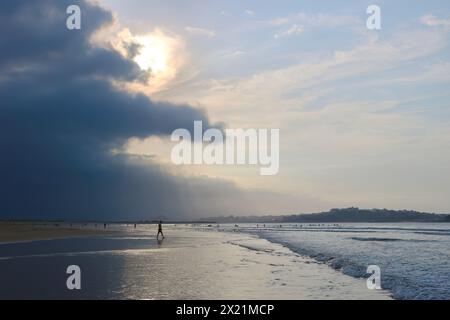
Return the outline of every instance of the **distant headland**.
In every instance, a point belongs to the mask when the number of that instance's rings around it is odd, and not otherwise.
[[[232,216],[211,217],[202,220],[204,221],[222,223],[233,223],[237,222],[244,223],[318,223],[343,222],[350,223],[392,222],[437,222],[450,222],[450,214],[441,214],[429,213],[407,210],[371,209],[363,209],[352,207],[351,208],[335,209],[325,212],[305,214],[283,215],[249,216]]]

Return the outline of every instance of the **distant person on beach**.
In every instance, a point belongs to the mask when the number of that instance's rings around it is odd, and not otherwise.
[[[159,238],[159,234],[161,234],[163,239],[165,238],[162,230],[162,221],[159,221],[158,225],[158,229],[157,238]]]

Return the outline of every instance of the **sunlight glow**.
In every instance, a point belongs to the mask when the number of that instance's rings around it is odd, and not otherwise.
[[[148,82],[144,84],[138,82],[128,84],[128,88],[133,91],[138,91],[150,94],[166,89],[176,78],[185,61],[184,48],[184,43],[182,39],[176,35],[160,29],[156,28],[149,33],[136,35],[132,34],[129,29],[124,28],[117,34],[115,38],[111,43],[115,49],[125,57],[134,61],[143,72],[148,72],[150,76]],[[133,50],[129,50],[133,46],[137,47]]]
[[[135,38],[136,42],[141,46],[139,53],[133,60],[137,63],[142,70],[149,71],[154,75],[166,72],[168,69],[168,61],[170,53],[169,45],[162,36],[155,35],[149,35],[145,36],[139,36]]]

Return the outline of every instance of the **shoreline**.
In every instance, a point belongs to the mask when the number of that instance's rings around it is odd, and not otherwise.
[[[0,244],[20,243],[45,240],[70,238],[75,237],[84,237],[116,234],[120,231],[104,229],[95,229],[90,227],[76,226],[70,226],[54,223],[48,223],[44,224],[43,222],[36,223],[30,222],[0,222]]]

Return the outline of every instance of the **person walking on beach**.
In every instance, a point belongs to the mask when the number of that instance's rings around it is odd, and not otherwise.
[[[158,225],[158,229],[157,238],[159,238],[159,234],[161,234],[163,239],[165,238],[162,230],[162,221],[159,221]]]

